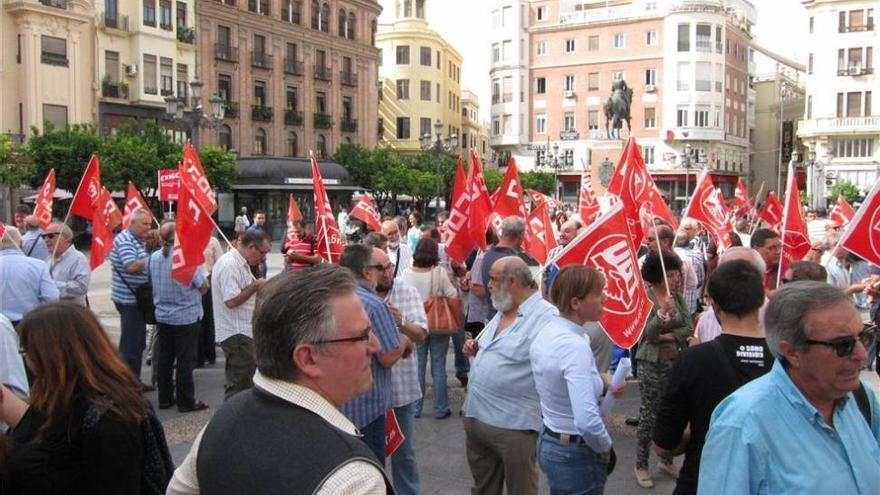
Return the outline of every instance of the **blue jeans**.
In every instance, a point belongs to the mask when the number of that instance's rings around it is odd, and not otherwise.
[[[416,495],[420,492],[418,466],[416,462],[414,447],[414,422],[416,409],[418,405],[418,400],[409,404],[393,408],[402,433],[405,439],[403,443],[394,453],[391,457],[393,487],[397,495]]]
[[[607,463],[601,460],[591,448],[584,444],[564,444],[559,440],[549,435],[544,427],[538,441],[537,452],[538,464],[547,476],[551,495],[599,495],[603,494],[607,476]]]
[[[372,450],[380,464],[384,467],[385,463],[385,426],[386,416],[384,413],[360,430],[362,437],[362,441]]]
[[[140,379],[141,370],[143,355],[146,345],[146,325],[143,314],[138,308],[136,304],[126,304],[114,303],[117,310],[120,314],[120,320],[121,332],[119,344],[119,351],[124,361],[137,378]]]
[[[433,384],[434,412],[437,418],[446,414],[449,409],[448,398],[446,368],[446,356],[448,352],[450,335],[437,335],[431,334],[426,342],[418,345],[418,376],[421,389],[424,395],[426,388],[425,382],[428,357],[429,350],[431,355],[431,373]],[[421,415],[423,401],[419,400],[416,411],[417,415]]]

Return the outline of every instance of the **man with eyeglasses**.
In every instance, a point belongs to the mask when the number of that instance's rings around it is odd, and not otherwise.
[[[254,343],[251,323],[256,303],[256,294],[265,283],[265,279],[256,279],[252,273],[252,267],[259,266],[265,259],[271,248],[270,240],[264,232],[257,230],[244,232],[239,239],[238,247],[229,251],[220,257],[215,264],[212,273],[212,304],[215,328],[215,342],[219,343],[226,357],[224,397],[227,401],[236,393],[249,389],[253,386],[252,379],[256,365],[254,358]]]
[[[321,265],[274,277],[263,290],[253,318],[257,371],[254,376],[254,387],[223,404],[194,442],[189,454],[174,474],[166,492],[171,495],[221,493],[232,494],[279,493],[354,494],[374,495],[393,493],[387,478],[370,450],[359,438],[357,427],[338,410],[342,405],[370,389],[372,378],[370,364],[380,344],[370,330],[370,321],[356,292],[356,282],[348,270],[332,264]]]
[[[821,282],[803,281],[785,284],[772,295],[765,316],[767,346],[777,358],[770,372],[744,386],[720,403],[713,413],[699,472],[699,494],[771,494],[780,495],[810,493],[875,494],[880,486],[880,406],[874,392],[858,378],[867,357],[864,343],[867,337],[859,314],[850,297],[837,288]]]
[[[66,225],[57,221],[50,224],[43,235],[48,249],[49,255],[45,261],[48,265],[50,273],[59,291],[60,299],[70,301],[85,306],[87,294],[90,284],[90,277],[91,273],[88,261],[84,255],[72,246],[73,231]]]
[[[776,289],[779,269],[785,270],[786,266],[780,267],[781,259],[782,240],[779,234],[768,228],[761,228],[754,231],[750,240],[751,248],[757,251],[762,257],[766,265],[766,269],[764,277],[764,284],[765,290],[769,293]]]
[[[22,248],[26,256],[42,260],[46,260],[50,253],[47,249],[47,245],[42,236],[43,232],[40,227],[40,223],[36,216],[30,215],[24,219],[25,229],[26,229],[22,237]]]

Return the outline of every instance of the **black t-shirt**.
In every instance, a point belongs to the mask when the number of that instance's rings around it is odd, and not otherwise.
[[[687,425],[691,425],[691,436],[685,454],[685,458],[674,494],[696,494],[700,457],[708,430],[712,412],[721,401],[745,383],[768,372],[773,365],[773,357],[767,346],[764,338],[753,338],[722,334],[715,338],[723,349],[724,361],[719,356],[713,342],[704,343],[684,351],[670,373],[662,403],[658,412],[653,438],[658,447],[670,450],[677,446]]]

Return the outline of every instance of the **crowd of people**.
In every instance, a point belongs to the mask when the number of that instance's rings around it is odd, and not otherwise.
[[[285,268],[270,278],[266,259],[273,246],[264,213],[240,209],[229,250],[213,238],[189,286],[172,278],[175,222],[156,220],[148,210],[135,210],[111,249],[111,299],[119,314],[120,340],[116,350],[88,303],[90,271],[86,257],[74,248],[71,228],[54,221],[46,229],[22,206],[0,240],[0,429],[0,493],[256,493],[281,491],[311,493],[421,493],[414,421],[425,413],[440,421],[461,415],[474,494],[537,494],[541,469],[553,494],[603,493],[608,474],[619,465],[601,403],[624,392],[611,378],[622,357],[629,357],[638,382],[639,414],[625,421],[636,428],[637,450],[631,474],[643,489],[655,486],[650,452],[658,457],[657,471],[676,480],[675,493],[875,493],[880,483],[880,406],[873,392],[861,384],[858,374],[876,359],[880,270],[839,247],[840,228],[818,211],[810,212],[811,251],[801,262],[783,263],[779,233],[741,221],[731,235],[733,247],[720,252],[700,224],[685,218],[676,228],[657,219],[639,249],[639,267],[652,310],[635,348],[619,349],[599,325],[605,307],[605,277],[583,265],[556,266],[553,260],[586,229],[577,215],[555,214],[554,230],[560,243],[543,268],[522,251],[527,226],[521,217],[507,217],[462,264],[446,256],[446,213],[429,222],[418,212],[382,219],[380,228],[346,244],[338,264],[324,263],[313,232],[299,219],[280,242]],[[225,356],[224,402],[197,436],[187,457],[174,471],[159,421],[144,393],[158,387],[156,407],[187,412],[207,409],[194,387],[193,369],[216,360],[217,346]],[[446,369],[451,346],[456,378],[467,392],[459,412],[451,407]],[[388,452],[389,423],[403,433],[403,442]],[[423,408],[430,365],[432,409]],[[343,210],[337,220],[343,233],[353,221]],[[144,379],[145,356],[156,379]]]

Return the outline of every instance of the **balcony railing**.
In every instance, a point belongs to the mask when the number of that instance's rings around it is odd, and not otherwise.
[[[238,48],[232,47],[227,44],[215,44],[215,59],[228,61],[233,62],[238,62],[239,59],[238,54]]]
[[[303,112],[293,109],[286,109],[284,116],[284,120],[285,124],[290,125],[294,125],[299,126],[303,125],[304,121],[304,116]]]
[[[188,44],[193,44],[195,37],[195,29],[191,27],[183,26],[178,26],[177,31],[177,41]]]
[[[340,123],[342,132],[357,132],[357,120],[348,118],[349,119],[343,118]]]
[[[282,10],[281,20],[296,24],[300,24],[301,20],[301,13],[298,11],[292,10],[285,7]]]
[[[496,104],[500,103],[501,99],[499,94],[493,94],[492,97],[492,104]]]
[[[172,31],[173,29],[173,25],[169,22],[160,22],[160,29],[168,31]]]
[[[128,98],[128,86],[120,83],[108,83],[102,83],[102,96],[109,98]]]
[[[40,0],[40,4],[47,6],[62,9],[68,9],[68,0]]]
[[[255,121],[268,122],[272,121],[274,115],[272,107],[263,106],[259,105],[252,105],[252,120]]]
[[[303,62],[290,59],[285,59],[284,66],[284,72],[287,74],[297,75],[301,76],[304,72]]]
[[[330,129],[334,124],[333,120],[331,115],[323,113],[316,112],[314,115],[314,127],[321,129]]]
[[[237,102],[227,101],[229,100],[223,102],[224,108],[224,118],[229,119],[235,118],[239,117],[239,105]]]
[[[69,60],[65,56],[65,55],[48,52],[41,52],[41,61],[43,64],[61,66],[67,67],[69,64]]]
[[[839,33],[855,32],[874,31],[874,23],[868,23],[864,24],[845,26],[839,26]]]
[[[117,29],[123,31],[129,31],[129,20],[127,15],[110,16],[106,15],[101,19],[101,27],[111,29]]]
[[[341,84],[351,86],[358,86],[358,74],[350,71],[341,71]]]
[[[254,67],[266,69],[272,69],[273,56],[265,53],[253,52],[251,54],[251,65]]]
[[[880,132],[880,116],[867,116],[861,117],[820,118],[816,119],[801,120],[797,127],[799,137],[821,134],[859,134],[864,133],[868,134]]]
[[[314,78],[319,80],[332,81],[332,76],[331,69],[327,67],[320,65],[314,65]]]
[[[873,74],[873,67],[868,67],[854,66],[844,69],[838,69],[837,74],[839,76],[857,76],[868,75]]]

